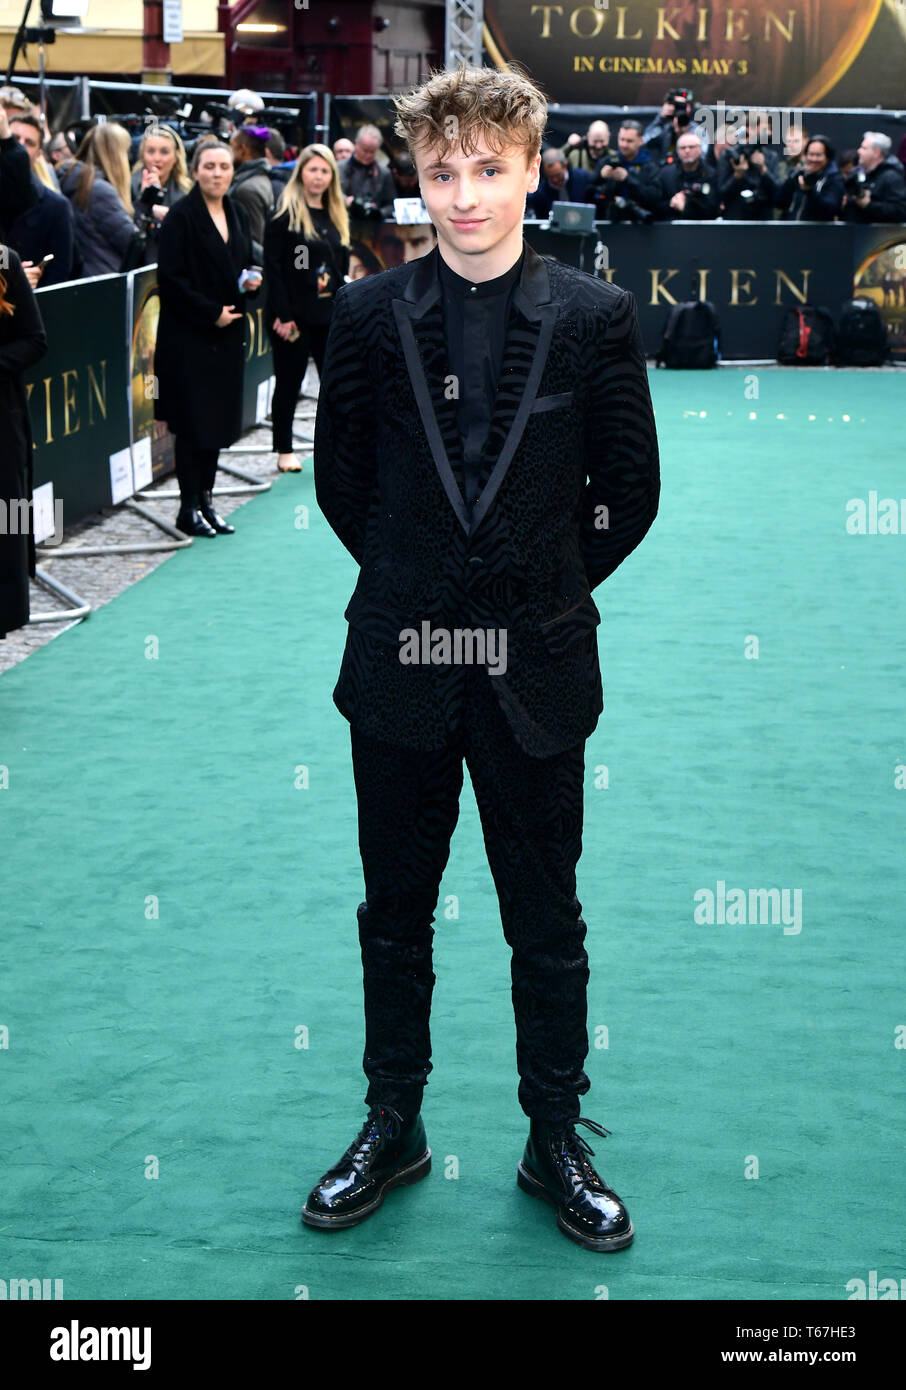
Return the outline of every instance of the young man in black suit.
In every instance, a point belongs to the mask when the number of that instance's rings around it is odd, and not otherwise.
[[[319,399],[314,448],[315,495],[326,519],[361,567],[345,616],[350,626],[334,703],[349,721],[366,898],[357,911],[364,977],[368,1117],[352,1144],[307,1196],[302,1221],[327,1230],[351,1226],[376,1211],[388,1189],[426,1176],[431,1160],[420,1108],[430,1064],[433,915],[458,813],[464,757],[472,780],[511,962],[520,1104],[531,1124],[517,1182],[556,1206],[560,1230],[588,1248],[607,1252],[630,1244],[634,1232],[627,1209],[590,1164],[591,1150],[575,1125],[609,1133],[580,1114],[579,1097],[588,1091],[585,926],[575,891],[583,812],[584,745],[604,705],[595,630],[601,616],[590,593],[632,552],[655,520],[659,495],[658,446],[633,295],[533,251],[522,236],[525,195],[537,187],[547,102],[521,73],[459,67],[396,99],[397,131],[408,143],[439,243],[426,257],[343,287],[336,298]]]

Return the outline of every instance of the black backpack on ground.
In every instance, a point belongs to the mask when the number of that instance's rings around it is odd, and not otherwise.
[[[677,369],[705,369],[716,367],[720,354],[720,337],[719,320],[714,305],[709,301],[692,300],[675,305],[670,309],[664,328],[661,346],[656,359],[656,365]]]
[[[886,361],[889,353],[887,327],[878,305],[874,300],[866,298],[856,298],[845,302],[842,307],[837,335],[837,347],[836,364],[840,366],[880,366]]]
[[[806,304],[787,309],[782,321],[777,356],[778,363],[789,365],[828,365],[834,353],[835,333],[832,316],[825,310]]]

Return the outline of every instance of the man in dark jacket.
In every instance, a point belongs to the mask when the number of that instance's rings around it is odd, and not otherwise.
[[[778,157],[774,151],[763,147],[754,142],[746,143],[745,130],[732,132],[736,137],[730,142],[717,160],[716,171],[718,190],[723,216],[729,220],[771,220],[778,189]]]
[[[677,161],[664,166],[660,172],[661,203],[660,216],[670,220],[709,220],[717,218],[720,208],[720,198],[716,177],[704,162],[701,138],[697,131],[689,130],[680,136],[677,145]]]
[[[605,161],[600,165],[595,179],[586,192],[585,201],[596,203],[597,217],[603,220],[650,220],[644,214],[655,214],[659,208],[663,197],[659,176],[659,166],[651,152],[643,146],[642,124],[633,120],[627,120],[622,123],[618,133],[619,155],[614,159]],[[643,210],[640,217],[636,209]]]
[[[394,216],[394,200],[397,195],[390,167],[382,167],[377,158],[383,138],[378,128],[372,125],[366,125],[357,130],[353,155],[338,165],[342,190],[345,196],[350,218],[354,220],[392,220]]]
[[[260,265],[263,258],[263,242],[265,225],[275,206],[275,191],[270,175],[266,152],[269,127],[241,126],[231,137],[230,144],[234,158],[234,176],[230,191],[231,198],[243,206],[248,215],[253,245],[253,253],[256,263]]]
[[[845,194],[843,178],[835,161],[835,148],[826,137],[816,136],[808,142],[802,163],[792,169],[777,191],[775,205],[783,212],[783,221],[833,221],[840,212]]]
[[[37,119],[29,114],[13,115],[10,124],[11,131],[27,152],[32,167],[32,183],[35,196],[35,204],[11,223],[7,240],[18,252],[32,288],[51,286],[71,279],[73,268],[74,230],[72,207],[68,198],[46,186],[33,171],[33,167],[41,152],[41,127]],[[47,253],[54,257],[42,271],[39,264]]]
[[[693,100],[691,92],[675,89],[668,93],[658,114],[643,131],[643,143],[660,165],[678,157],[678,143],[683,133],[693,127]],[[696,124],[695,128],[699,130],[702,153],[707,160],[709,140],[703,125]]]
[[[531,1124],[517,1179],[521,1188],[554,1203],[561,1231],[590,1250],[612,1251],[630,1244],[634,1229],[624,1205],[592,1168],[576,1125],[607,1132],[578,1113],[588,1090],[585,927],[575,889],[582,823],[585,742],[604,707],[595,631],[601,615],[591,595],[643,540],[659,508],[658,446],[635,300],[630,292],[535,252],[523,238],[525,196],[537,185],[547,108],[542,92],[518,72],[464,67],[440,73],[396,102],[397,132],[409,144],[439,243],[423,258],[343,286],[336,299],[318,405],[314,446],[315,492],[323,515],[361,568],[345,615],[350,629],[334,702],[349,722],[366,896],[357,913],[364,974],[366,1121],[355,1141],[308,1195],[302,1221],[325,1230],[350,1227],[377,1210],[388,1188],[425,1177],[432,1161],[419,1108],[430,1063],[433,915],[458,813],[465,757],[477,801],[511,961],[520,1103]]]
[[[906,221],[906,180],[903,167],[891,153],[891,139],[881,132],[866,132],[859,148],[859,164],[865,173],[865,183],[859,192],[847,190],[842,213],[844,220],[863,223],[898,223]]]
[[[541,164],[542,174],[537,190],[528,194],[526,201],[526,216],[545,220],[549,218],[554,202],[561,201],[580,203],[584,201],[591,176],[587,170],[568,167],[562,149],[551,148],[543,151]]]
[[[17,138],[11,133],[6,110],[0,105],[0,240],[6,240],[9,227],[13,221],[34,204],[36,195],[32,184],[31,165],[28,155]]]

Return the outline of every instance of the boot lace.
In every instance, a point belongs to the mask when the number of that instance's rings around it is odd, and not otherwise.
[[[576,1132],[575,1125],[583,1125],[603,1137],[610,1135],[611,1131],[591,1120],[582,1117],[578,1117],[550,1135],[552,1143],[567,1160],[570,1167],[578,1175],[585,1185],[609,1193],[613,1191],[602,1179],[589,1160],[589,1156],[594,1157],[594,1152],[585,1138]]]
[[[353,1151],[356,1156],[360,1153],[367,1143],[376,1138],[395,1139],[400,1133],[403,1123],[403,1117],[393,1108],[385,1105],[372,1107],[353,1145]]]

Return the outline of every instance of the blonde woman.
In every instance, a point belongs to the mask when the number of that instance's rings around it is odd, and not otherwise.
[[[86,277],[120,271],[136,240],[128,159],[131,138],[123,127],[113,122],[105,122],[92,127],[84,136],[76,156],[63,161],[58,168],[61,191],[71,200],[74,217],[75,245],[80,277]]]
[[[142,264],[151,264],[157,260],[160,225],[174,203],[191,189],[192,181],[188,172],[185,147],[179,133],[167,125],[153,125],[144,130],[131,180],[131,193],[135,209],[134,216],[135,223],[145,242]]]
[[[348,276],[350,248],[349,220],[334,153],[324,144],[311,144],[303,149],[264,232],[264,256],[268,329],[272,343],[276,381],[272,405],[273,443],[279,471],[302,471],[293,449],[292,429],[295,407],[311,354],[321,374],[335,295]]]

